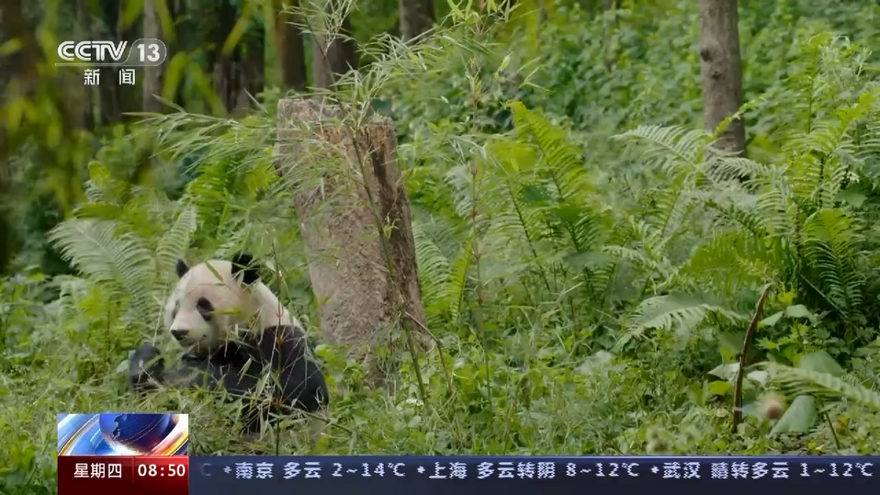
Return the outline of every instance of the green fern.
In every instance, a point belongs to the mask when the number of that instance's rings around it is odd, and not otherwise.
[[[515,128],[519,136],[524,139],[527,135],[532,136],[541,150],[545,167],[543,171],[549,176],[563,202],[589,193],[593,188],[586,173],[580,152],[570,141],[561,130],[536,113],[527,109],[522,102],[513,102],[509,105],[513,113]]]
[[[192,206],[184,206],[176,220],[160,239],[156,251],[156,270],[158,287],[153,290],[161,290],[169,282],[169,278],[173,273],[176,261],[183,258],[189,247],[193,235],[197,227],[197,209]]]
[[[803,63],[787,83],[790,92],[800,98],[797,108],[809,112],[807,126],[789,129],[782,161],[767,165],[717,152],[708,153],[709,134],[677,127],[643,126],[616,137],[639,146],[641,160],[667,177],[661,189],[644,196],[642,214],[636,218],[633,240],[652,247],[636,247],[643,253],[637,262],[659,279],[674,279],[659,288],[709,287],[715,294],[733,296],[771,280],[802,288],[798,293],[804,302],[833,310],[846,321],[861,321],[866,281],[860,267],[866,264],[860,247],[865,241],[854,212],[839,207],[839,193],[849,184],[857,181],[864,168],[873,127],[864,124],[879,112],[877,87],[870,86],[844,101],[839,98],[840,88],[860,77],[853,72],[846,81],[831,72],[846,69],[843,60],[855,53],[844,41],[825,36],[812,39],[803,48]],[[685,224],[702,240],[675,274],[664,268],[664,252]],[[686,216],[692,206],[702,213],[703,223]],[[729,182],[729,178],[746,175],[751,179],[744,185]],[[841,108],[834,112],[822,112],[821,108]],[[616,247],[619,257],[629,252]],[[629,260],[636,260],[630,251]]]
[[[500,192],[496,195],[505,206],[497,224],[500,234],[504,226],[509,226],[509,232],[520,239],[519,245],[530,257],[522,262],[525,272],[534,273],[542,288],[550,292],[558,290],[557,284],[551,283],[551,271],[577,274],[591,304],[604,304],[616,265],[609,258],[597,263],[602,246],[615,235],[615,217],[600,198],[593,174],[578,148],[565,132],[519,102],[514,102],[509,105],[513,113],[517,142],[498,144],[489,151],[499,164],[493,184]]]
[[[816,278],[825,296],[842,314],[846,318],[851,318],[856,314],[860,313],[863,297],[864,278],[858,268],[859,264],[857,247],[861,239],[860,232],[853,219],[840,210],[825,209],[818,212],[806,221],[803,230],[803,241],[804,253],[810,265],[816,272]]]
[[[880,412],[880,393],[875,392],[859,384],[851,383],[844,379],[824,373],[785,366],[777,363],[764,363],[760,366],[771,372],[774,381],[789,389],[796,395],[808,394],[833,399],[848,399],[867,406]]]
[[[443,293],[442,299],[448,304],[450,316],[450,320],[457,325],[460,321],[463,309],[467,303],[468,275],[471,267],[472,253],[472,239],[469,239],[464,245],[460,255],[452,262],[450,276]]]
[[[440,249],[424,231],[419,222],[413,222],[413,232],[419,272],[419,279],[429,327],[435,327],[443,323],[443,317],[448,306],[444,294],[446,285],[450,280],[452,270],[449,261]]]
[[[640,303],[626,321],[626,330],[615,346],[619,349],[632,339],[640,337],[648,330],[672,330],[686,334],[698,327],[703,320],[710,314],[720,317],[732,322],[741,323],[748,320],[749,316],[737,312],[713,303],[683,294],[673,294],[675,295],[657,296],[646,299]]]
[[[677,126],[666,127],[655,125],[642,125],[633,130],[617,135],[614,139],[635,144],[642,146],[641,158],[646,165],[659,168],[663,173],[671,176],[702,171],[704,167],[703,158],[705,152],[712,140],[711,134],[703,131],[693,130]]]
[[[120,233],[117,229],[117,225],[109,221],[83,220],[74,219],[61,223],[49,233],[49,240],[59,247],[62,257],[73,266],[92,280],[107,287],[116,301],[130,301],[131,307],[139,321],[156,322],[156,306],[150,292],[151,280],[153,273],[152,253],[147,249],[142,240],[127,232]]]
[[[170,228],[159,239],[155,250],[150,247],[149,242],[117,222],[88,218],[76,218],[63,222],[50,232],[49,239],[59,250],[63,258],[91,281],[102,286],[109,296],[123,307],[128,307],[133,313],[134,321],[144,322],[147,327],[158,323],[161,309],[159,302],[164,299],[176,260],[183,257],[190,243],[191,237],[196,228],[196,210],[192,207],[184,207]]]
[[[691,256],[680,269],[679,275],[691,282],[719,294],[735,294],[744,287],[755,287],[768,280],[775,280],[779,274],[775,272],[783,261],[772,256],[762,238],[748,230],[732,230],[710,234],[709,238],[700,243]],[[743,269],[743,265],[757,263],[769,267],[769,272],[759,273]]]

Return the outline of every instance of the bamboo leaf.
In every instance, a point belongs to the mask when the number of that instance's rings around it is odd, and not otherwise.
[[[164,76],[164,80],[161,97],[165,99],[173,101],[176,93],[185,75],[186,69],[190,61],[190,57],[188,53],[184,52],[178,52],[172,58],[166,69]]]
[[[244,35],[251,21],[251,17],[253,9],[253,1],[244,0],[242,3],[243,6],[241,15],[231,30],[222,47],[221,51],[224,56],[231,54]]]
[[[168,7],[167,0],[152,0],[152,6],[158,17],[162,30],[163,41],[168,45],[173,45],[176,41],[176,32],[174,24],[174,20],[171,15],[170,11]]]
[[[123,0],[124,7],[120,16],[120,24],[123,29],[131,27],[134,24],[144,11],[144,0]]]

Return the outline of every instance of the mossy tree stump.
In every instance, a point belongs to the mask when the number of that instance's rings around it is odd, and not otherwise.
[[[276,169],[288,181],[294,193],[294,202],[308,261],[311,284],[320,305],[321,331],[330,342],[347,347],[356,357],[368,357],[383,340],[384,331],[400,324],[413,338],[408,342],[422,348],[424,343],[425,315],[420,293],[409,201],[398,164],[396,136],[389,120],[376,114],[355,126],[337,106],[318,100],[283,99],[278,104],[278,132],[275,154]]]

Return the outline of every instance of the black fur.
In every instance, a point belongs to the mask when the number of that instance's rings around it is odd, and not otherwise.
[[[329,395],[324,376],[318,365],[306,356],[307,346],[304,333],[300,328],[288,326],[266,328],[258,339],[256,335],[248,341],[228,344],[225,349],[208,358],[185,355],[179,367],[166,371],[164,360],[156,347],[150,344],[144,344],[130,357],[128,379],[131,390],[136,393],[144,393],[156,387],[154,383],[185,388],[223,388],[233,397],[242,397],[253,391],[264,370],[272,370],[274,375],[270,380],[275,383],[271,411],[276,414],[283,413],[291,408],[315,412],[329,404]],[[266,411],[255,405],[248,405],[244,420],[245,434],[253,434],[259,430],[259,414]]]
[[[213,317],[214,307],[212,303],[204,297],[200,297],[196,305],[197,310],[202,317],[206,321],[210,321]]]
[[[182,278],[189,270],[189,268],[183,259],[178,259],[176,265],[176,273],[179,278]]]
[[[235,276],[239,273],[242,273],[242,282],[246,285],[251,285],[260,279],[259,270],[259,264],[254,261],[253,256],[249,253],[240,253],[233,256],[231,261],[232,265],[231,271],[233,276]]]

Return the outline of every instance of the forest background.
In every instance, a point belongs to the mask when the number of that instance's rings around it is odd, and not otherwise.
[[[1,0],[0,5],[0,359],[0,493],[55,494],[55,413],[75,411],[178,410],[190,413],[196,453],[483,454],[645,454],[876,453],[880,448],[880,214],[880,3],[873,0],[740,0],[708,14],[704,0],[529,0],[510,4],[371,0],[285,5],[272,0]],[[439,352],[412,356],[393,331],[376,351],[392,378],[384,388],[366,386],[362,364],[311,332],[335,399],[323,437],[312,447],[295,427],[272,430],[256,445],[231,436],[238,406],[197,393],[169,392],[142,401],[125,392],[127,354],[144,340],[164,341],[155,319],[176,257],[225,256],[244,247],[272,264],[270,285],[313,331],[318,319],[289,188],[271,166],[277,101],[286,94],[326,94],[348,108],[369,108],[392,118],[411,204],[422,300]],[[163,67],[138,71],[136,86],[116,85],[116,71],[103,68],[100,86],[84,86],[82,70],[55,67],[56,46],[65,39],[135,40],[138,36],[164,39],[170,55]],[[734,400],[742,395],[743,419],[734,419]],[[723,55],[721,73],[712,64],[712,49]],[[738,385],[744,340],[750,343]]]

